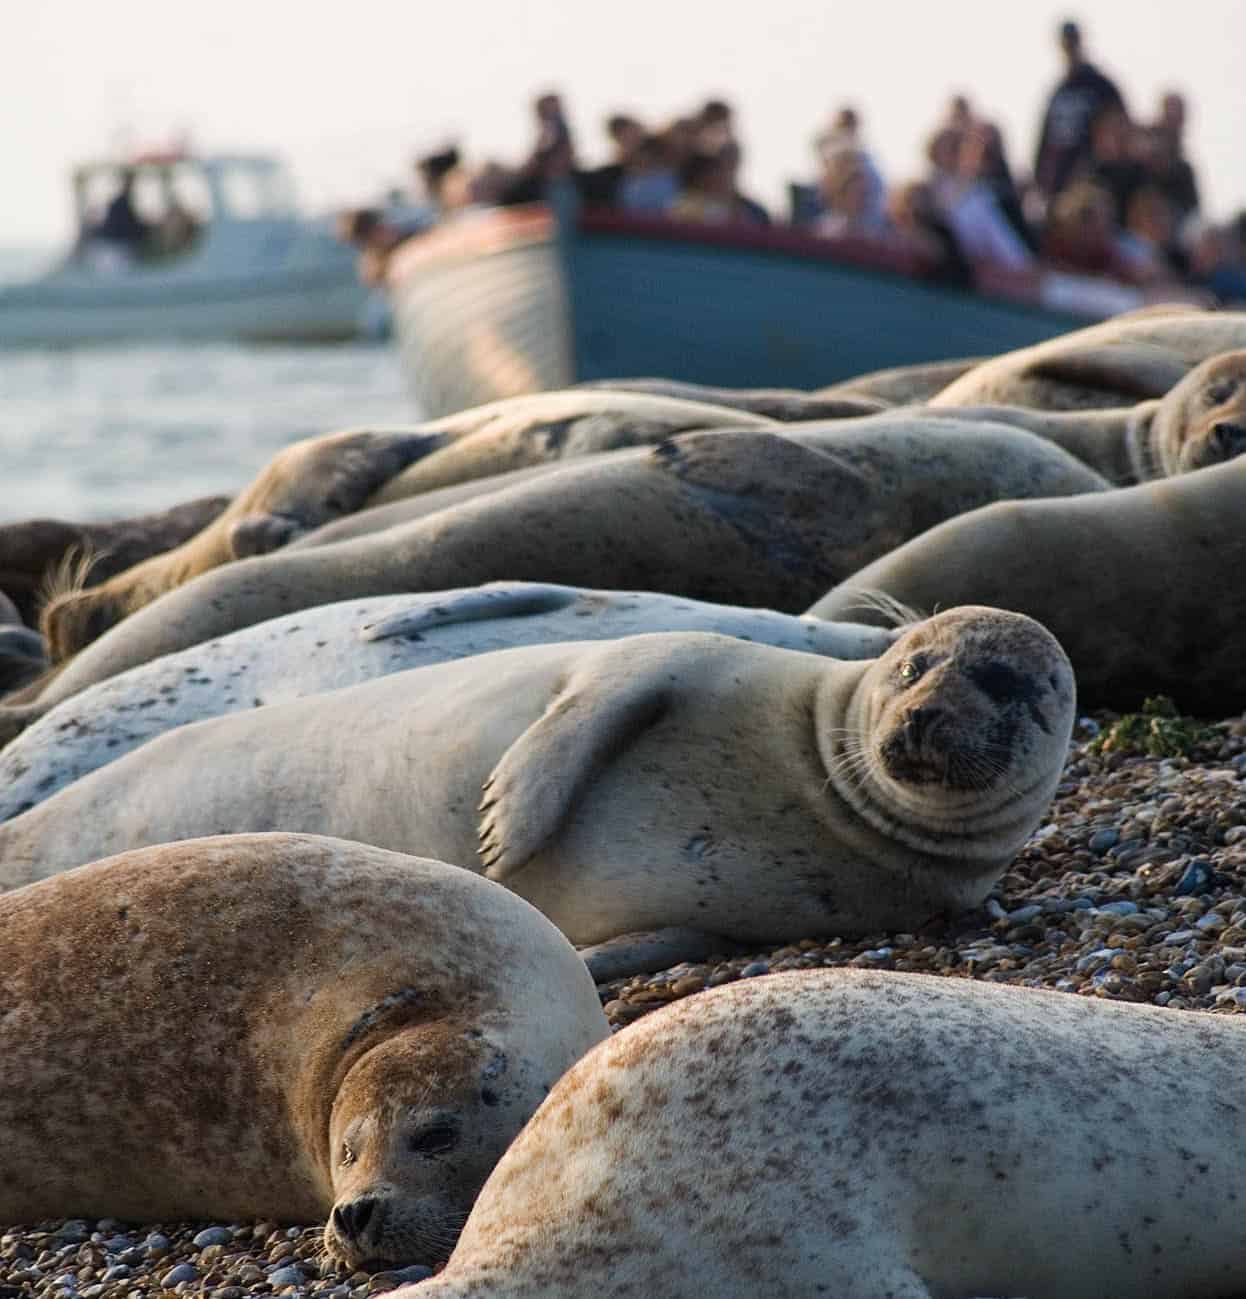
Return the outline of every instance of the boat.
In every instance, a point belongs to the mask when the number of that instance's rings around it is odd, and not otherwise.
[[[37,279],[0,288],[0,346],[50,346],[130,340],[336,341],[356,336],[368,298],[368,289],[357,280],[354,252],[336,239],[329,225],[300,218],[295,208],[288,174],[278,159],[262,155],[189,156],[177,151],[85,164],[74,171],[73,186],[79,233],[73,249],[53,269]],[[143,229],[141,241],[123,245],[101,234],[100,211],[119,194],[124,177],[131,177],[131,205]]]
[[[1019,275],[978,267],[973,290],[931,283],[919,256],[889,243],[817,237],[796,228],[711,225],[581,207],[568,186],[543,204],[466,211],[399,247],[389,260],[386,281],[403,372],[422,413],[430,418],[496,399],[593,380],[655,376],[717,386],[816,389],[875,369],[989,354],[1032,344],[1147,302],[1147,294],[1129,285],[1051,270]]]

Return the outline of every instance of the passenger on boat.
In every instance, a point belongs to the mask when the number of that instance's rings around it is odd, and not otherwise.
[[[697,153],[714,155],[737,143],[734,131],[734,120],[733,111],[728,103],[720,99],[711,99],[706,101],[694,118],[694,130],[693,147]]]
[[[962,171],[960,157],[965,135],[953,128],[944,128],[936,133],[928,144],[927,155],[931,166],[930,187],[935,206],[951,228],[962,251],[972,261],[988,262],[1014,271],[1029,270],[1034,264],[1033,255],[1002,214],[990,187],[971,172],[967,175]]]
[[[815,233],[829,237],[848,237],[883,238],[891,228],[880,198],[872,182],[866,155],[862,152],[845,150],[832,155],[824,168],[818,190],[822,212],[814,224]]]
[[[645,143],[646,133],[644,126],[635,118],[626,114],[614,114],[607,120],[606,129],[615,150],[612,161],[598,168],[577,173],[576,184],[585,203],[611,205],[619,201],[621,187],[625,177],[635,165]]]
[[[1180,220],[1197,211],[1200,206],[1199,189],[1193,168],[1184,155],[1184,129],[1186,118],[1185,98],[1177,92],[1167,92],[1162,96],[1159,119],[1147,130],[1147,163],[1152,179],[1174,206]]]
[[[1042,244],[1043,260],[1058,268],[1090,275],[1104,275],[1130,283],[1147,283],[1158,279],[1153,261],[1133,243],[1125,240],[1115,220],[1112,195],[1090,181],[1078,181],[1062,192],[1052,204]]]
[[[533,109],[537,127],[537,140],[527,161],[518,169],[500,200],[505,205],[521,204],[541,201],[552,183],[569,177],[575,169],[575,151],[570,129],[565,117],[560,97],[553,93],[544,93],[534,101]]]
[[[916,252],[927,267],[924,277],[936,283],[963,288],[972,287],[974,279],[972,267],[961,248],[951,228],[936,209],[928,184],[913,180],[894,189],[888,195],[888,212],[896,238],[904,245]]]
[[[1076,171],[1077,177],[1087,179],[1108,191],[1112,196],[1118,225],[1125,226],[1130,202],[1134,195],[1150,181],[1148,169],[1137,153],[1137,133],[1124,108],[1119,105],[1105,105],[1092,122],[1090,155]]]
[[[681,187],[679,195],[669,210],[669,215],[676,219],[718,224],[742,222],[758,225],[770,225],[769,215],[763,207],[740,192],[736,183],[740,156],[738,147],[733,144],[727,146],[716,155],[695,154],[681,167],[680,177]]]
[[[1037,251],[1038,239],[1025,215],[1021,194],[1014,181],[1006,155],[1001,131],[994,123],[975,119],[965,128],[958,159],[958,170],[962,176],[981,183],[990,191],[1001,215],[1021,241],[1033,253]]]
[[[665,134],[649,134],[643,138],[638,149],[629,162],[617,190],[617,204],[622,210],[640,215],[660,215],[668,212],[679,196],[680,188],[679,174],[673,164],[670,138]]]
[[[1066,61],[1066,73],[1053,91],[1045,109],[1034,168],[1035,181],[1042,194],[1050,200],[1064,188],[1078,166],[1090,154],[1090,131],[1092,122],[1104,107],[1112,105],[1123,108],[1125,102],[1115,84],[1085,58],[1080,28],[1076,22],[1064,21],[1059,30],[1059,42]]]
[[[824,180],[839,155],[846,153],[855,155],[858,167],[863,170],[867,186],[866,207],[873,221],[885,221],[886,188],[881,173],[863,141],[860,117],[855,107],[844,105],[836,112],[829,127],[815,138],[815,147],[822,169]],[[820,208],[818,215],[826,208]]]

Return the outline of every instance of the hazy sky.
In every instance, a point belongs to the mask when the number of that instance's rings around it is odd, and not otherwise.
[[[1117,81],[1137,115],[1149,118],[1162,88],[1184,89],[1192,105],[1189,142],[1212,212],[1222,216],[1246,204],[1246,153],[1239,142],[1246,115],[1246,9],[1239,0],[1085,0],[1075,5],[974,0],[889,4],[866,0],[623,0],[608,4],[562,0],[418,0],[317,4],[301,0],[111,0],[13,4],[5,17],[0,72],[6,100],[0,245],[56,243],[70,234],[67,172],[74,161],[103,153],[122,141],[150,144],[185,129],[202,148],[272,149],[288,157],[307,207],[364,201],[405,178],[410,156],[457,136],[472,157],[518,158],[530,140],[528,101],[538,87],[558,87],[567,99],[586,161],[603,154],[602,118],[620,107],[656,120],[716,93],[735,103],[746,153],[746,183],[763,201],[777,202],[785,180],[811,173],[810,139],[836,105],[852,101],[863,114],[869,140],[889,180],[917,174],[923,139],[953,91],[962,91],[1003,126],[1014,162],[1029,168],[1040,107],[1060,68],[1053,27],[1066,14],[1082,20],[1091,57]]]

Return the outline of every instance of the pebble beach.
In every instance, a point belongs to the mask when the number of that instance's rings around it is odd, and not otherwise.
[[[932,923],[913,933],[874,933],[857,939],[805,940],[768,951],[732,954],[599,988],[606,1014],[616,1032],[667,1003],[737,980],[792,969],[849,966],[971,978],[1212,1014],[1246,1013],[1246,715],[1209,726],[1098,714],[1080,721],[1050,814],[980,910]],[[235,1299],[258,1294],[363,1299],[429,1275],[423,1267],[347,1273],[323,1257],[319,1227],[255,1222],[124,1224],[107,1219],[57,1221],[0,1228],[0,1299],[45,1295],[57,1299],[136,1299],[165,1294]]]

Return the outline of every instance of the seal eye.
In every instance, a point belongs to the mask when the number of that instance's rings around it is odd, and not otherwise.
[[[920,678],[923,672],[922,666],[916,660],[906,659],[899,665],[898,674],[901,680],[907,684],[912,684]]]
[[[408,1142],[408,1149],[414,1153],[429,1156],[446,1153],[458,1143],[458,1134],[455,1128],[445,1123],[424,1129],[411,1137]]]
[[[349,1165],[355,1162],[356,1156],[355,1152],[349,1144],[343,1143],[341,1148],[340,1159],[340,1164],[344,1166]]]
[[[1233,395],[1234,385],[1228,382],[1222,382],[1211,386],[1204,391],[1204,402],[1209,406],[1216,406],[1224,403]]]

